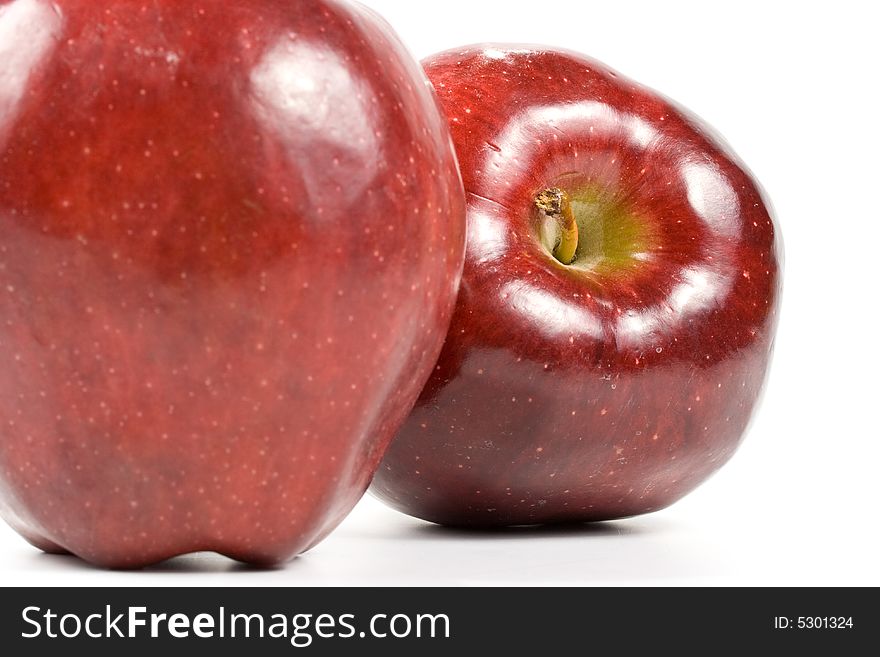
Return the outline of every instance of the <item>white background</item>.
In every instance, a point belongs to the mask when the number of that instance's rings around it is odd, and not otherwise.
[[[863,2],[807,3],[735,2],[721,9],[717,3],[586,0],[404,2],[400,0],[369,0],[395,27],[417,56],[480,40],[555,44],[584,52],[679,101],[713,124],[731,143],[767,189],[775,205],[786,246],[785,292],[775,360],[764,402],[742,449],[720,473],[679,504],[653,515],[576,530],[518,530],[500,534],[472,534],[443,529],[397,514],[368,496],[334,534],[309,553],[278,570],[256,571],[214,555],[189,555],[141,572],[104,572],[71,558],[42,555],[0,524],[0,583],[26,585],[57,585],[582,584],[880,585],[878,518],[880,455],[877,306],[880,298],[880,139],[877,70],[880,59],[873,8]]]

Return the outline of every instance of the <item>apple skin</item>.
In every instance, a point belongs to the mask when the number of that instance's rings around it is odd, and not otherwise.
[[[255,564],[276,564],[314,545],[341,520],[365,491],[383,450],[415,400],[438,355],[454,304],[464,252],[465,200],[445,120],[426,78],[387,25],[366,9],[327,0],[231,2],[17,0],[0,3],[0,494],[3,517],[31,543],[50,552],[68,551],[103,567],[137,567],[190,551],[209,550]]]
[[[702,122],[654,92],[579,54],[533,46],[481,45],[440,53],[423,62],[449,119],[468,198],[468,241],[462,285],[449,333],[437,366],[413,411],[384,457],[371,491],[404,513],[442,524],[496,526],[613,519],[657,510],[683,497],[727,461],[740,443],[761,392],[772,351],[781,286],[781,242],[764,193],[730,149]],[[537,193],[554,186],[594,190],[605,236],[583,267],[562,265],[539,238],[533,206]],[[615,224],[615,209],[623,207],[630,224]]]

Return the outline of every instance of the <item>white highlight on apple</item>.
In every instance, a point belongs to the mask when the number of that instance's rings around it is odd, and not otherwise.
[[[701,161],[692,161],[682,166],[681,173],[686,185],[688,201],[696,214],[714,231],[726,237],[736,237],[739,233],[739,226],[735,223],[740,211],[738,197],[731,185],[717,168],[712,163]]]
[[[0,8],[0,71],[0,126],[10,126],[14,124],[13,117],[18,108],[30,75],[49,54],[58,42],[56,36],[62,25],[63,21],[60,10],[56,11],[50,4],[41,0],[17,0]],[[8,136],[0,133],[0,147]]]
[[[333,51],[317,49],[314,43],[298,42],[294,37],[283,37],[271,46],[251,74],[253,100],[256,117],[283,138],[287,135],[288,156],[304,179],[306,193],[324,189],[326,150],[338,153],[339,166],[350,168],[349,184],[336,192],[352,204],[363,197],[364,188],[372,178],[365,172],[376,171],[380,150],[377,138],[366,121],[356,119],[370,114],[370,100],[349,74],[346,63]],[[334,173],[333,180],[339,180],[339,173]],[[316,205],[320,204],[319,199],[314,199]]]
[[[501,290],[502,296],[506,295],[511,307],[521,314],[530,316],[529,324],[538,327],[549,337],[568,336],[584,336],[600,340],[604,334],[600,318],[584,309],[528,282],[520,280],[508,282]]]

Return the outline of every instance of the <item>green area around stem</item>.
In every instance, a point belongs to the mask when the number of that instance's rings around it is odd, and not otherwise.
[[[596,273],[609,274],[626,271],[637,265],[641,256],[650,249],[649,236],[645,220],[637,215],[624,200],[619,199],[616,194],[597,185],[562,186],[570,198],[572,211],[578,227],[578,244],[574,258],[567,266]]]

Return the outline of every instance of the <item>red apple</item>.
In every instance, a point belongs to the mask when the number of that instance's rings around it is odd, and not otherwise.
[[[104,566],[140,566],[193,550],[211,550],[251,563],[277,563],[315,544],[341,520],[364,492],[387,442],[409,411],[438,355],[453,307],[464,249],[464,198],[447,127],[424,75],[383,20],[362,8],[330,0],[228,2],[16,0],[0,3],[0,493],[3,517],[27,539],[47,551],[67,551]]]
[[[781,280],[779,236],[762,190],[733,153],[704,123],[659,95],[578,54],[552,49],[492,45],[465,48],[433,56],[423,63],[449,119],[468,198],[468,239],[464,277],[450,332],[435,371],[377,473],[373,491],[398,510],[442,524],[503,525],[611,519],[661,509],[685,495],[728,460],[740,442],[762,389],[773,344]]]

